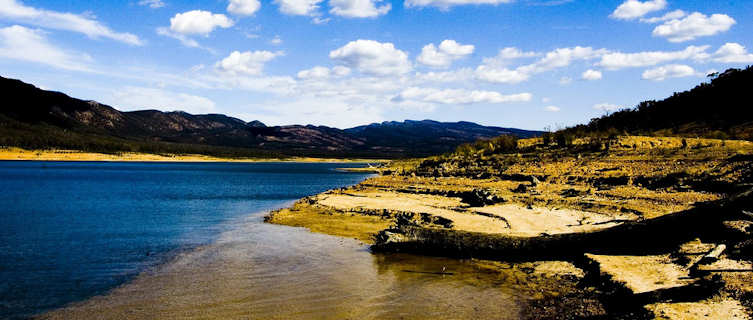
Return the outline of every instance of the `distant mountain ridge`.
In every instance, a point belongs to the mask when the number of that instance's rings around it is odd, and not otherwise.
[[[272,156],[277,155],[354,157],[389,157],[424,156],[450,151],[462,143],[508,134],[529,137],[538,135],[542,132],[517,129],[483,126],[468,122],[443,123],[432,120],[376,123],[343,130],[324,126],[303,125],[267,126],[258,121],[248,122],[221,114],[195,115],[180,111],[170,112],[147,110],[124,112],[98,102],[76,99],[59,92],[42,90],[22,81],[0,77],[0,93],[5,101],[0,111],[0,145],[33,148],[67,148],[109,152],[128,151],[179,153],[197,152],[218,154]]]

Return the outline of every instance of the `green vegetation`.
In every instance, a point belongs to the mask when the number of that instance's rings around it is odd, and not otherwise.
[[[715,139],[730,139],[753,140],[753,110],[748,92],[753,81],[753,66],[742,69],[730,69],[724,72],[710,75],[711,81],[699,85],[691,90],[674,94],[670,97],[660,101],[644,101],[634,108],[622,110],[591,120],[588,124],[575,126],[555,133],[566,136],[571,135],[577,137],[604,137],[620,135],[701,137]]]

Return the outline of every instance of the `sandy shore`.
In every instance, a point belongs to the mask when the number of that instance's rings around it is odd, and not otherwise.
[[[165,155],[127,152],[114,154],[95,153],[72,150],[29,150],[12,147],[0,147],[0,161],[5,160],[24,161],[22,160],[35,161],[110,161],[133,162],[315,162],[338,163],[382,163],[386,160],[360,159],[313,158],[309,157],[273,158],[225,158],[194,154],[182,155]]]

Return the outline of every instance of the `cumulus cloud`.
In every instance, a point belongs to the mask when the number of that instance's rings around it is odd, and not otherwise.
[[[617,7],[615,11],[610,16],[611,18],[625,20],[631,20],[642,17],[649,13],[662,10],[667,6],[667,0],[661,0],[639,1],[637,0],[627,0]]]
[[[256,76],[262,74],[265,63],[283,54],[282,52],[258,51],[247,51],[242,53],[238,51],[234,51],[227,57],[216,63],[215,67],[220,71],[226,73],[233,75],[247,75]]]
[[[117,105],[127,110],[132,110],[155,109],[163,111],[183,111],[195,114],[203,114],[216,112],[216,106],[214,102],[207,98],[199,96],[174,92],[162,89],[153,88],[128,86],[120,89],[113,93],[113,100],[117,101]]]
[[[436,82],[441,83],[458,82],[465,81],[469,80],[473,78],[474,73],[473,69],[467,68],[462,68],[460,69],[447,71],[437,72],[433,71],[422,73],[416,73],[414,78],[418,81],[425,82]]]
[[[372,40],[359,40],[349,42],[344,46],[330,52],[329,57],[334,60],[350,68],[352,68],[364,73],[381,76],[406,74],[412,70],[412,66],[408,59],[408,55],[404,52],[395,48],[392,43],[383,43]]]
[[[278,5],[280,12],[290,15],[311,16],[315,16],[319,15],[319,4],[324,0],[275,0],[274,3]]]
[[[727,43],[719,48],[713,55],[713,60],[717,62],[730,63],[753,63],[753,54],[747,52],[747,49],[743,46],[737,43]]]
[[[373,18],[385,14],[391,10],[391,3],[381,4],[382,0],[330,0],[329,4],[331,8],[329,13],[336,15],[349,18]]]
[[[495,83],[517,84],[529,80],[532,74],[520,70],[520,68],[513,70],[506,68],[497,68],[486,65],[481,65],[476,68],[475,73],[476,78],[485,81]]]
[[[535,52],[525,52],[518,48],[514,47],[507,47],[502,49],[501,49],[497,55],[493,57],[488,57],[483,59],[483,64],[489,66],[493,66],[500,67],[509,65],[513,61],[518,59],[534,57],[540,55]]]
[[[575,46],[577,47],[565,48],[559,48],[545,54],[543,58],[531,65],[523,67],[524,69],[528,69],[532,72],[538,73],[568,66],[574,61],[583,60],[590,60],[595,59],[609,52],[605,49],[594,49],[590,47],[585,47]]]
[[[253,15],[261,8],[261,4],[259,0],[230,0],[230,1],[227,7],[227,11],[233,14],[243,16],[249,16]]]
[[[442,10],[447,10],[452,7],[456,6],[469,5],[494,5],[513,2],[515,0],[406,0],[404,4],[407,8],[414,7],[426,7],[430,6],[438,8]]]
[[[669,78],[676,78],[694,76],[700,75],[692,67],[685,65],[673,64],[675,65],[669,65],[647,70],[642,74],[642,78],[648,80],[658,81],[662,81]]]
[[[84,34],[92,38],[107,38],[133,45],[143,45],[144,43],[140,38],[133,34],[116,32],[90,16],[39,9],[27,6],[16,0],[0,0],[0,18],[13,22],[46,28],[76,32]]]
[[[303,70],[297,73],[297,77],[300,79],[326,79],[332,77],[341,77],[349,75],[351,71],[349,68],[341,66],[336,66],[331,69],[326,67],[317,66],[310,69]]]
[[[524,93],[509,95],[504,95],[498,92],[492,91],[487,91],[456,89],[445,89],[429,88],[411,87],[404,90],[392,100],[397,101],[414,100],[432,103],[449,104],[463,104],[486,103],[497,103],[526,102],[531,101],[532,97],[531,93]]]
[[[616,111],[622,108],[623,107],[613,104],[605,103],[601,103],[593,106],[594,109],[603,111],[607,112],[611,112]]]
[[[154,9],[159,8],[161,8],[165,6],[165,3],[161,0],[141,0],[137,3],[141,6],[147,6]]]
[[[707,59],[710,55],[706,52],[710,46],[690,46],[685,49],[678,51],[658,51],[631,53],[626,53],[614,52],[603,55],[597,65],[611,70],[616,70],[633,67],[643,67],[656,65],[670,61],[683,60],[702,60]]]
[[[477,67],[475,73],[477,78],[488,82],[513,84],[527,81],[532,75],[549,71],[568,66],[575,61],[585,61],[595,59],[607,53],[607,49],[594,49],[590,47],[583,47],[578,46],[569,48],[559,48],[544,54],[543,57],[531,64],[520,66],[514,69],[498,66],[497,59],[484,59],[485,63]]]
[[[473,45],[462,45],[454,40],[443,40],[437,48],[433,43],[423,47],[421,54],[417,57],[417,61],[422,64],[433,67],[442,68],[449,67],[453,61],[460,59],[473,53],[475,48]]]
[[[666,38],[671,42],[683,42],[693,40],[699,37],[714,35],[728,30],[737,22],[726,14],[715,14],[708,16],[698,12],[695,12],[681,19],[673,19],[665,22],[661,25],[657,26],[653,31],[653,36]]]
[[[170,30],[177,33],[185,35],[194,34],[207,35],[217,28],[229,28],[235,23],[226,16],[222,14],[214,14],[210,12],[201,10],[193,10],[186,12],[177,14],[172,18],[170,20]]]
[[[681,10],[676,10],[665,14],[665,15],[659,17],[647,18],[641,18],[640,21],[646,23],[657,23],[672,20],[684,18],[687,14],[685,11]]]
[[[551,105],[552,106],[546,106],[544,109],[549,112],[558,112],[562,110],[559,107]]]
[[[57,47],[50,42],[43,31],[31,29],[16,25],[8,27],[0,28],[0,57],[10,59],[35,63],[51,66],[59,69],[79,71],[90,71],[86,64],[92,60],[88,55],[72,53]]]
[[[603,76],[601,71],[589,69],[582,74],[582,79],[591,81],[596,80],[601,80]]]

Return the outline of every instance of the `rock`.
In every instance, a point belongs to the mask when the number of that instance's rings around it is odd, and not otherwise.
[[[375,241],[375,245],[385,245],[399,243],[404,242],[406,239],[404,235],[395,232],[384,230],[377,233],[374,237]]]
[[[743,237],[750,237],[753,233],[753,222],[749,221],[741,220],[734,220],[732,221],[724,221],[723,224],[725,229],[736,236]]]
[[[516,188],[511,191],[518,193],[524,193],[528,191],[528,187],[527,186],[523,184],[519,184],[517,188]]]
[[[721,255],[726,249],[726,245],[722,244],[719,244],[711,251],[702,258],[699,262],[699,264],[710,264],[717,261]]]
[[[480,207],[488,205],[492,205],[498,203],[505,202],[505,199],[502,198],[495,195],[491,192],[487,190],[481,189],[473,189],[473,190],[456,194],[456,196],[460,197],[462,202],[467,204],[473,207]]]

